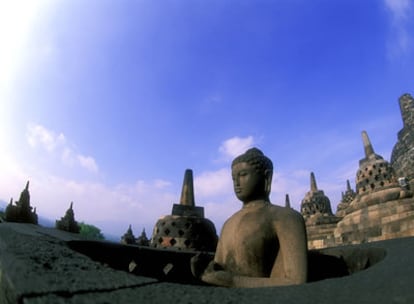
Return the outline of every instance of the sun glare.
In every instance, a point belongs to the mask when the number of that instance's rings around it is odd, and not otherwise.
[[[9,88],[14,79],[17,68],[26,49],[27,43],[33,23],[42,11],[43,12],[50,0],[0,0],[0,93],[4,90]]]
[[[16,77],[18,72],[22,67],[21,65],[25,56],[30,52],[28,44],[33,25],[45,11],[51,0],[0,0],[0,141],[2,146],[7,145],[12,145],[13,132],[12,123],[10,119],[10,114],[14,105],[13,98],[13,92],[19,89],[16,83]]]

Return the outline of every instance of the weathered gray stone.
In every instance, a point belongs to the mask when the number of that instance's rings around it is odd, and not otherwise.
[[[95,262],[83,255],[69,249],[64,241],[65,237],[60,238],[65,232],[56,233],[56,231],[49,233],[52,228],[42,228],[27,224],[7,223],[0,223],[0,303],[16,303],[27,297],[35,297],[50,293],[59,294],[70,294],[88,292],[97,292],[106,290],[136,286],[156,281],[154,279],[128,275],[123,272],[117,271]],[[66,239],[71,239],[75,234],[71,234]]]

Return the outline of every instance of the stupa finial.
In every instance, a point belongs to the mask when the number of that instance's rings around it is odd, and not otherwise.
[[[350,185],[350,181],[348,179],[347,182],[347,191],[351,191],[352,190]]]
[[[289,194],[286,194],[285,199],[285,207],[287,208],[291,208]]]
[[[314,192],[318,191],[318,190],[315,177],[314,172],[311,172],[310,177],[310,181],[311,191]]]
[[[364,147],[365,157],[367,158],[372,155],[375,154],[373,147],[366,131],[362,131],[362,138]]]
[[[182,190],[180,201],[180,205],[191,206],[195,206],[194,194],[193,181],[193,173],[191,169],[187,169],[185,172]]]

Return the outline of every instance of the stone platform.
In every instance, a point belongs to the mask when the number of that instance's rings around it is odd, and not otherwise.
[[[413,237],[396,239],[359,245],[338,247],[310,252],[311,273],[316,274],[321,270],[329,268],[327,256],[331,256],[336,266],[338,261],[342,261],[351,274],[346,276],[321,280],[297,286],[245,289],[234,289],[166,282],[159,279],[136,275],[109,267],[105,261],[98,262],[70,248],[68,244],[80,244],[78,235],[72,234],[28,224],[0,223],[0,303],[183,303],[331,303],[414,303],[414,241]],[[117,252],[123,247],[108,244],[107,250]],[[107,246],[103,244],[102,251]],[[318,263],[323,260],[324,265]]]

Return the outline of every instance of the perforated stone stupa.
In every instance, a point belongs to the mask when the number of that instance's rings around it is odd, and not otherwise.
[[[401,198],[409,195],[409,193],[405,193],[399,184],[394,171],[390,164],[381,156],[375,153],[373,147],[366,131],[362,131],[362,137],[364,148],[365,157],[359,161],[359,168],[356,177],[356,191],[357,195],[350,205],[346,210],[346,213],[371,205]]]
[[[367,133],[363,130],[362,134],[365,156],[359,163],[359,167],[356,177],[356,197],[344,211],[345,216],[338,224],[334,232],[336,244],[351,244],[368,242],[400,237],[414,235],[414,202],[412,198],[412,193],[407,187],[403,187],[399,184],[393,168],[383,157],[375,153],[372,145]]]
[[[398,140],[393,149],[390,162],[395,171],[397,177],[406,177],[412,188],[414,187],[414,98],[409,94],[404,94],[399,98],[399,102],[403,123],[403,128],[398,133]]]
[[[301,213],[305,220],[307,233],[308,247],[310,249],[333,246],[334,242],[333,232],[337,223],[341,218],[337,217],[333,215],[330,201],[323,191],[318,189],[315,176],[313,172],[310,173],[310,191],[307,192],[301,203]]]
[[[215,227],[213,223],[204,217],[204,208],[195,206],[193,183],[193,177],[192,170],[186,169],[185,173],[180,202],[180,204],[174,204],[172,210],[172,214],[163,217],[158,220],[154,228],[150,246],[156,248],[164,248],[182,250],[205,251],[215,251],[218,239]]]
[[[346,213],[346,210],[354,199],[355,199],[356,195],[356,193],[351,187],[350,182],[348,179],[346,182],[347,186],[346,187],[346,191],[341,193],[341,200],[337,207],[337,211],[336,211],[335,215],[339,217],[343,217]]]
[[[330,200],[325,194],[323,190],[319,190],[317,187],[315,176],[313,172],[311,172],[310,177],[310,191],[307,192],[304,198],[301,203],[301,213],[307,221],[316,217],[327,216],[333,216],[332,212]]]

